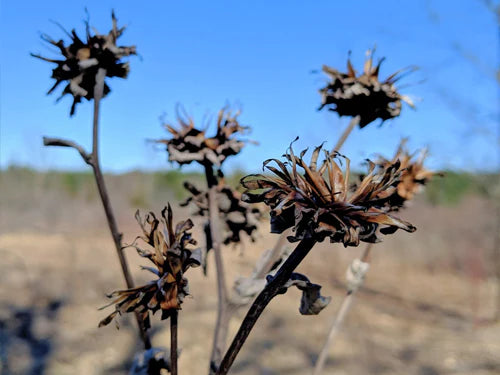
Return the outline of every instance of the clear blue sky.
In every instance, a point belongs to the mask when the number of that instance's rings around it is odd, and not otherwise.
[[[366,50],[376,44],[378,57],[387,56],[381,72],[382,78],[411,63],[422,69],[399,83],[409,86],[400,90],[416,99],[417,111],[406,107],[399,118],[379,126],[375,123],[353,133],[342,151],[357,164],[377,153],[392,155],[401,137],[410,136],[410,148],[429,146],[431,153],[429,163],[433,168],[495,169],[498,161],[498,86],[493,79],[498,62],[498,29],[493,14],[481,0],[446,1],[442,0],[414,1],[149,1],[99,1],[1,1],[0,6],[1,48],[0,75],[0,168],[11,164],[32,166],[38,168],[84,169],[84,165],[75,150],[42,147],[42,135],[56,136],[73,139],[90,148],[92,103],[79,104],[75,117],[69,118],[70,96],[55,104],[58,94],[44,95],[54,82],[50,78],[52,65],[29,57],[29,51],[56,58],[39,37],[42,31],[56,39],[64,37],[62,31],[49,20],[59,21],[66,29],[74,28],[84,36],[85,5],[90,13],[90,23],[103,33],[109,31],[111,9],[115,9],[120,24],[129,26],[120,41],[125,45],[136,44],[142,58],[131,58],[131,74],[127,80],[115,79],[108,81],[113,91],[103,102],[101,139],[102,163],[106,171],[170,168],[164,152],[157,151],[144,140],[165,137],[159,118],[163,113],[170,122],[175,120],[175,104],[182,103],[197,121],[228,103],[241,105],[243,111],[240,120],[254,128],[249,138],[260,141],[260,146],[249,145],[240,156],[232,159],[228,166],[257,170],[264,159],[280,156],[295,135],[301,137],[296,147],[313,146],[325,141],[332,147],[349,119],[340,119],[333,113],[315,111],[321,101],[317,90],[326,82],[322,73],[311,73],[325,64],[344,69],[348,51],[352,50],[354,66],[361,70]]]

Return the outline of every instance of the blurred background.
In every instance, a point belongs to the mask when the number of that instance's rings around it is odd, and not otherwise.
[[[464,0],[459,2],[424,0],[416,2],[381,1],[333,2],[266,1],[242,2],[154,2],[128,3],[108,1],[69,2],[0,1],[1,56],[0,73],[0,374],[125,374],[139,346],[132,321],[122,317],[120,331],[112,325],[97,330],[97,324],[107,313],[96,309],[108,302],[104,294],[122,287],[123,282],[91,172],[74,150],[42,147],[43,135],[73,139],[90,150],[92,103],[80,103],[75,116],[69,118],[70,96],[54,104],[59,92],[47,97],[52,65],[30,57],[30,52],[57,59],[58,54],[39,37],[44,33],[57,40],[67,37],[58,25],[84,36],[86,19],[102,34],[111,28],[111,9],[115,10],[120,25],[128,25],[120,43],[137,46],[139,56],[130,58],[131,72],[127,80],[108,80],[113,92],[102,101],[101,158],[112,200],[126,244],[140,233],[133,216],[136,209],[158,211],[168,202],[176,203],[187,197],[181,183],[187,179],[203,187],[202,171],[194,165],[180,170],[167,162],[167,153],[147,140],[167,137],[161,122],[175,123],[175,107],[180,102],[197,123],[209,122],[224,104],[242,109],[241,122],[253,128],[249,138],[260,144],[248,146],[224,167],[234,187],[242,174],[258,172],[264,159],[278,157],[298,134],[297,150],[325,142],[331,148],[349,121],[327,111],[317,111],[321,101],[318,91],[328,81],[321,69],[323,63],[344,71],[349,51],[355,68],[361,72],[366,50],[376,48],[375,59],[385,57],[380,78],[413,64],[420,68],[396,85],[416,103],[416,111],[404,106],[401,116],[380,126],[377,122],[353,132],[342,150],[358,171],[366,158],[393,155],[402,137],[409,137],[409,149],[429,148],[428,168],[445,172],[444,178],[437,178],[399,215],[419,228],[415,234],[398,233],[374,248],[370,272],[325,369],[327,374],[500,374],[499,117],[499,1]],[[324,243],[317,247],[300,267],[323,291],[333,302],[318,316],[301,316],[298,311],[300,293],[292,290],[270,305],[234,365],[234,374],[305,374],[312,368],[329,324],[345,292],[345,268],[363,250]],[[215,316],[216,297],[213,263],[209,263],[208,278],[195,269],[189,274],[192,297],[184,303],[180,318],[180,370],[187,374],[206,373]],[[263,221],[258,241],[224,249],[230,279],[250,274],[257,257],[276,240]],[[158,346],[169,346],[166,325],[156,321],[153,342]],[[145,263],[130,251],[130,264],[137,282],[149,280],[138,266]],[[177,220],[185,219],[191,212],[174,204]],[[237,330],[238,318],[230,329]]]

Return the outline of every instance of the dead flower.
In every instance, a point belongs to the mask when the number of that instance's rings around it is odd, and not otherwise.
[[[380,59],[377,65],[373,67],[373,58],[372,51],[367,51],[368,57],[364,65],[363,73],[359,76],[357,76],[349,58],[347,62],[348,73],[344,73],[325,65],[321,69],[332,79],[326,86],[320,90],[322,97],[322,103],[319,110],[327,106],[329,110],[337,112],[339,116],[360,116],[359,126],[362,128],[378,118],[384,121],[399,116],[402,106],[402,100],[412,107],[415,107],[410,98],[399,93],[396,89],[394,85],[403,75],[401,74],[405,69],[400,70],[391,75],[381,82],[378,77],[381,64],[385,58]],[[415,68],[410,68],[410,70],[415,70]]]
[[[263,218],[263,212],[255,205],[251,205],[241,200],[241,193],[233,189],[224,183],[224,179],[220,177],[217,190],[220,219],[223,224],[223,240],[224,244],[237,243],[241,243],[241,232],[247,233],[253,243],[255,240],[255,235],[259,221]],[[196,215],[203,216],[208,216],[208,192],[200,190],[195,186],[188,182],[184,182],[184,186],[192,195],[184,202],[179,205],[184,206],[192,204],[197,208]]]
[[[350,172],[349,159],[345,158],[346,165],[344,174],[335,160],[341,158],[340,154],[324,151],[325,159],[321,167],[317,169],[317,161],[323,146],[315,147],[309,166],[303,159],[307,150],[302,151],[299,157],[294,154],[291,146],[285,156],[286,162],[271,158],[263,163],[263,167],[272,173],[272,175],[248,175],[240,181],[247,190],[242,199],[247,202],[265,202],[271,209],[271,232],[280,233],[291,226],[295,234],[288,239],[292,242],[311,237],[321,242],[328,236],[331,242],[341,242],[346,246],[358,246],[360,241],[369,242],[378,242],[377,228],[383,234],[390,234],[400,229],[410,232],[417,230],[414,226],[387,213],[383,206],[378,206],[378,195],[396,184],[399,178],[400,167],[399,162],[383,168],[376,168],[375,164],[370,162],[369,172],[353,192],[349,192],[348,181]],[[298,168],[303,169],[303,174],[298,173]],[[278,167],[269,166],[273,161]]]
[[[123,34],[125,27],[117,28],[117,20],[113,11],[112,16],[112,30],[106,35],[100,35],[94,30],[95,35],[91,34],[87,23],[85,41],[81,41],[74,29],[70,34],[66,32],[71,39],[71,44],[66,46],[63,40],[55,41],[46,35],[42,35],[42,39],[58,48],[63,56],[63,60],[45,58],[37,54],[30,54],[42,60],[57,64],[57,67],[53,69],[52,76],[56,81],[47,94],[51,94],[62,81],[69,81],[58,100],[70,93],[73,97],[73,103],[71,107],[70,116],[75,113],[76,104],[81,102],[82,97],[90,100],[94,98],[94,87],[96,83],[96,75],[99,69],[105,69],[107,77],[115,77],[126,78],[129,71],[129,64],[120,61],[124,57],[136,54],[136,46],[124,47],[116,44],[118,38]],[[110,91],[109,85],[105,84],[103,95],[107,95]]]
[[[433,172],[426,169],[423,164],[427,155],[427,149],[422,149],[419,155],[414,161],[415,153],[410,154],[406,147],[407,139],[403,139],[400,144],[394,157],[390,160],[381,157],[377,163],[382,167],[386,167],[399,161],[400,165],[401,175],[399,181],[392,190],[388,190],[378,196],[384,200],[391,210],[397,210],[403,206],[405,202],[413,199],[414,195],[420,191],[430,180],[435,175],[442,175],[441,173]]]
[[[116,309],[99,323],[99,327],[109,324],[117,314],[135,311],[139,314],[146,328],[150,328],[149,311],[153,313],[162,309],[162,319],[168,318],[173,310],[179,310],[185,296],[189,294],[188,281],[184,276],[184,272],[191,266],[196,267],[200,265],[201,259],[201,253],[199,249],[193,251],[186,249],[190,244],[195,246],[196,242],[188,231],[194,226],[191,220],[182,221],[177,224],[174,231],[171,206],[169,205],[162,210],[162,217],[159,221],[151,211],[143,221],[137,210],[136,218],[143,231],[143,235],[138,237],[154,250],[144,250],[133,244],[140,256],[147,258],[153,263],[155,267],[141,267],[157,275],[156,279],[142,286],[126,290],[116,291],[108,295],[115,300],[103,308],[114,304]]]
[[[240,125],[237,119],[240,113],[239,111],[234,114],[224,108],[219,111],[217,122],[217,131],[214,137],[207,137],[205,133],[207,129],[201,130],[196,128],[193,121],[190,117],[177,114],[177,120],[181,128],[177,129],[168,124],[164,125],[166,129],[174,138],[157,140],[156,142],[166,144],[169,157],[169,161],[181,164],[189,164],[194,161],[204,164],[208,162],[219,167],[228,156],[237,155],[245,145],[245,141],[235,138],[237,134],[244,134],[250,127]]]

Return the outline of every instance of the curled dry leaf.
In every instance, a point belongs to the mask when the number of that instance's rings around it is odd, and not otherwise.
[[[321,285],[311,283],[309,279],[305,275],[298,273],[292,273],[292,274],[288,282],[284,286],[283,294],[290,286],[296,286],[302,293],[301,301],[299,311],[303,315],[318,315],[330,302],[332,297],[325,297],[321,295],[320,291],[322,287]]]
[[[169,205],[162,210],[162,216],[159,220],[151,211],[143,220],[137,210],[136,218],[144,233],[138,238],[148,245],[149,249],[143,249],[135,244],[131,245],[136,248],[140,256],[149,259],[155,267],[141,267],[157,277],[145,285],[125,290],[121,290],[111,293],[108,297],[114,299],[112,303],[102,308],[114,305],[115,310],[100,322],[99,327],[109,324],[117,314],[135,311],[142,319],[146,328],[150,328],[149,314],[150,310],[154,314],[157,310],[162,310],[162,319],[167,319],[172,311],[180,309],[185,296],[189,294],[188,281],[184,276],[184,272],[190,267],[196,267],[200,265],[201,249],[189,250],[188,247],[196,244],[189,231],[193,226],[192,220],[180,221],[174,228],[172,209]]]
[[[64,59],[51,59],[35,54],[30,55],[58,65],[52,70],[52,76],[56,81],[47,94],[52,93],[60,83],[66,80],[67,84],[58,100],[60,100],[64,95],[69,94],[73,96],[73,103],[71,107],[70,116],[75,113],[76,106],[83,98],[90,100],[94,98],[94,87],[96,83],[96,75],[99,69],[105,69],[107,77],[115,77],[126,78],[129,71],[129,63],[120,61],[124,57],[137,54],[135,46],[126,47],[117,45],[117,39],[123,34],[125,27],[118,28],[116,16],[112,12],[112,30],[106,35],[101,35],[94,31],[95,34],[91,34],[89,24],[86,28],[86,38],[81,40],[74,29],[69,33],[65,32],[71,39],[71,43],[66,46],[63,40],[55,41],[46,35],[42,35],[43,39],[60,50]],[[103,95],[107,95],[110,91],[109,85],[105,84]]]
[[[322,241],[328,236],[331,242],[340,242],[347,246],[358,246],[360,241],[369,242],[380,242],[378,228],[382,234],[390,234],[400,228],[411,233],[417,229],[409,223],[401,220],[388,213],[378,196],[396,185],[400,176],[400,162],[379,169],[371,161],[368,173],[354,191],[350,191],[348,184],[350,171],[349,160],[337,153],[324,152],[324,161],[320,168],[316,165],[323,146],[315,147],[309,166],[303,158],[307,150],[302,151],[300,156],[295,156],[291,145],[289,151],[284,155],[285,161],[270,159],[263,163],[264,169],[272,173],[245,176],[240,182],[247,189],[241,200],[251,203],[263,202],[271,208],[271,232],[280,233],[291,227],[295,234],[287,238],[293,242],[306,238],[313,238],[318,241]],[[344,173],[336,161],[344,159],[346,164]]]
[[[220,218],[223,225],[223,241],[226,245],[232,243],[236,244],[241,242],[241,232],[245,232],[254,243],[258,224],[263,217],[263,213],[257,206],[246,203],[241,200],[241,193],[233,189],[224,183],[224,179],[221,178],[217,187],[217,199]],[[196,208],[196,215],[208,217],[208,192],[200,190],[195,186],[188,182],[184,182],[184,186],[191,194],[186,201],[181,203],[180,206],[194,205]]]
[[[406,146],[407,139],[403,139],[391,161],[382,157],[377,162],[382,168],[393,164],[399,161],[400,165],[401,175],[394,189],[384,192],[378,195],[391,209],[395,211],[404,206],[405,202],[410,200],[430,181],[433,176],[437,175],[442,176],[440,173],[427,170],[423,165],[427,155],[427,149],[421,150],[415,160],[416,153],[410,154]]]
[[[384,121],[399,116],[403,101],[412,107],[414,106],[411,100],[406,96],[400,94],[394,84],[401,78],[404,71],[415,70],[414,67],[401,70],[391,75],[383,81],[379,81],[379,70],[384,59],[380,59],[377,65],[373,66],[373,58],[372,51],[368,51],[368,56],[361,75],[357,76],[349,58],[347,64],[348,72],[344,73],[325,65],[322,69],[331,79],[327,85],[320,90],[322,97],[322,103],[319,109],[326,107],[332,111],[337,112],[339,116],[360,116],[359,126],[362,128],[378,118]]]
[[[188,116],[177,114],[177,119],[180,127],[174,127],[168,124],[165,125],[166,130],[172,135],[172,139],[164,139],[158,140],[155,142],[165,144],[169,155],[169,161],[181,164],[189,164],[194,161],[202,164],[209,163],[220,167],[221,165],[228,156],[237,155],[245,145],[245,141],[237,138],[238,135],[246,133],[250,127],[240,125],[238,121],[239,111],[234,114],[224,108],[219,111],[217,122],[217,131],[214,137],[207,137],[205,133],[206,129],[201,130],[195,127],[194,121]]]

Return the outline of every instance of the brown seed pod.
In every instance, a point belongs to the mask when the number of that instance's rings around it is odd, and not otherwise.
[[[419,156],[415,159],[416,153],[410,154],[406,146],[407,139],[403,139],[391,161],[382,157],[376,163],[383,168],[398,162],[400,163],[401,175],[398,182],[392,191],[387,191],[379,196],[391,209],[395,211],[404,206],[405,202],[413,199],[414,195],[420,191],[431,179],[434,175],[442,176],[441,173],[427,170],[423,165],[427,155],[427,150],[425,149],[420,152]]]
[[[180,127],[176,128],[168,124],[165,125],[166,130],[173,136],[171,139],[164,139],[158,140],[155,142],[166,144],[169,156],[169,161],[181,164],[189,164],[192,162],[197,162],[201,164],[209,163],[219,167],[228,156],[237,155],[245,145],[245,141],[236,138],[238,135],[246,133],[250,127],[242,126],[238,121],[239,111],[233,114],[225,108],[219,111],[217,122],[217,131],[214,137],[207,137],[204,130],[197,129],[192,118],[178,114],[177,115],[179,126]]]
[[[262,211],[255,205],[251,205],[241,200],[241,193],[225,184],[223,178],[221,178],[217,187],[217,199],[220,218],[223,225],[223,241],[226,245],[232,243],[236,244],[241,242],[241,232],[246,233],[250,238],[252,242],[255,241],[255,235],[257,231],[257,226],[263,215]],[[208,193],[199,189],[189,182],[184,182],[184,186],[192,195],[184,202],[180,204],[181,206],[194,205],[197,210],[195,214],[208,217]]]
[[[321,68],[331,79],[325,87],[320,90],[322,97],[322,103],[319,109],[326,107],[332,111],[337,112],[339,116],[360,116],[359,126],[362,128],[378,118],[384,121],[399,116],[402,106],[402,100],[412,107],[415,107],[409,97],[400,94],[394,85],[402,76],[404,70],[415,70],[415,68],[403,69],[391,75],[383,81],[379,81],[379,70],[384,59],[380,59],[377,65],[373,67],[373,60],[372,51],[368,51],[368,56],[361,75],[357,76],[349,58],[347,64],[348,72],[344,73],[325,65]]]
[[[328,236],[331,242],[341,242],[346,246],[358,246],[360,241],[369,242],[376,242],[380,241],[378,233],[389,234],[400,228],[411,233],[417,229],[410,224],[387,213],[383,206],[378,204],[377,195],[389,189],[393,189],[399,178],[400,170],[399,162],[384,168],[376,168],[375,164],[370,162],[369,172],[353,192],[349,190],[348,183],[350,171],[349,159],[342,157],[337,153],[324,152],[326,158],[320,168],[316,167],[322,146],[317,147],[314,151],[309,165],[302,159],[307,150],[302,151],[300,155],[296,157],[291,146],[284,156],[285,162],[275,159],[266,160],[263,165],[272,175],[248,175],[240,181],[247,190],[242,199],[247,202],[263,202],[271,208],[271,232],[280,233],[289,228],[293,228],[294,235],[289,237],[289,241],[298,241],[304,238],[313,238],[318,241],[322,241]],[[345,159],[346,165],[344,173],[335,160]],[[303,170],[303,174],[298,172],[299,168]],[[278,167],[271,166],[273,161]]]
[[[107,296],[114,299],[112,303],[102,308],[115,304],[115,310],[99,323],[99,327],[109,324],[117,314],[135,311],[139,314],[146,328],[150,328],[149,314],[150,310],[154,314],[157,310],[162,310],[162,319],[168,318],[173,310],[179,310],[185,296],[189,294],[188,281],[184,276],[184,272],[190,267],[196,267],[200,265],[201,259],[201,253],[199,249],[193,251],[188,249],[188,246],[197,244],[188,231],[194,226],[191,220],[179,222],[174,229],[171,206],[169,205],[162,210],[162,217],[159,221],[151,211],[143,221],[137,210],[136,218],[143,231],[143,235],[138,237],[153,250],[146,250],[138,247],[135,243],[131,246],[136,248],[140,256],[147,258],[153,263],[155,267],[141,267],[155,274],[157,278],[142,286],[130,289],[116,291]]]
[[[82,98],[89,100],[94,99],[94,87],[96,83],[96,75],[99,69],[105,69],[107,77],[115,77],[126,78],[129,71],[129,63],[120,61],[124,57],[136,54],[136,47],[116,46],[117,39],[123,34],[125,27],[117,28],[117,20],[113,11],[112,16],[113,29],[106,35],[101,35],[96,32],[93,36],[87,23],[86,37],[84,41],[79,38],[75,30],[71,30],[71,34],[67,33],[71,37],[71,42],[67,47],[63,40],[55,41],[46,35],[42,35],[43,39],[59,49],[64,58],[60,60],[46,58],[36,54],[30,54],[35,57],[58,65],[53,69],[52,76],[56,81],[47,94],[51,94],[62,81],[68,82],[61,95],[57,100],[61,99],[64,95],[69,94],[73,96],[73,102],[70,112],[71,117],[75,112],[76,104],[80,103]],[[103,95],[107,95],[110,91],[109,85],[105,84]]]

